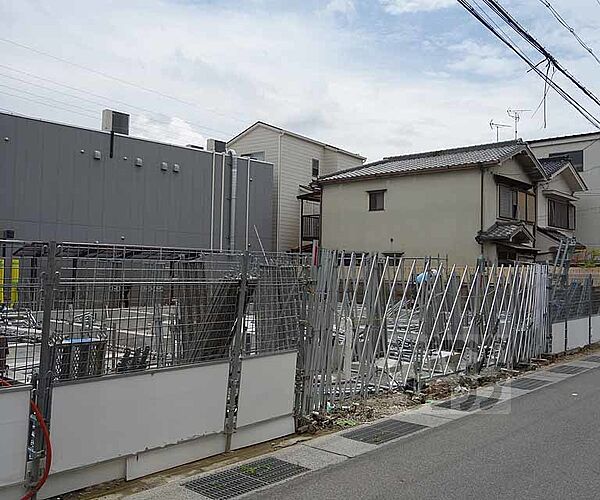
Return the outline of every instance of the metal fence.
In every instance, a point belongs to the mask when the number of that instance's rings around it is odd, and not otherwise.
[[[586,276],[570,276],[565,283],[555,283],[551,290],[550,307],[552,322],[557,323],[567,320],[582,318],[592,316],[600,315],[600,287],[594,284],[593,275],[590,274]]]
[[[222,360],[231,361],[230,387],[238,386],[242,358],[298,348],[297,412],[305,413],[351,397],[420,386],[423,380],[464,370],[479,370],[487,366],[514,366],[546,352],[549,335],[548,269],[543,265],[449,267],[445,258],[405,258],[395,255],[321,251],[319,266],[311,266],[307,257],[296,254],[218,253],[193,249],[115,245],[31,242],[0,240],[3,258],[2,307],[0,330],[0,375],[16,383],[30,383],[42,364],[47,383],[77,379]],[[230,394],[228,417],[234,425],[236,393]]]
[[[45,306],[48,325],[48,350],[53,378],[66,380],[196,363],[228,358],[238,322],[243,340],[243,355],[263,354],[296,347],[300,301],[300,277],[305,272],[304,259],[298,255],[268,254],[217,253],[195,249],[68,243],[52,246],[47,242],[0,241],[4,278],[0,332],[0,374],[14,382],[28,383],[39,367]]]
[[[549,338],[547,283],[548,271],[545,265],[528,264],[457,269],[447,267],[442,260],[397,258],[375,254],[332,252],[321,253],[321,264],[313,276],[313,288],[308,298],[307,328],[301,350],[301,408],[304,413],[357,396],[409,387],[418,389],[423,380],[464,370],[479,370],[487,366],[511,366],[525,362],[546,351]]]

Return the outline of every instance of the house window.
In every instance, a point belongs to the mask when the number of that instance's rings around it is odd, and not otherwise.
[[[319,177],[319,165],[320,163],[318,159],[312,159],[312,177],[316,179],[317,178]]]
[[[535,195],[517,187],[499,184],[499,217],[523,221],[531,223],[535,222],[536,211],[535,206],[536,200]]]
[[[384,202],[385,190],[378,190],[376,191],[368,191],[369,199],[369,211],[384,211]]]
[[[550,153],[548,157],[568,157],[575,170],[580,171],[580,172],[584,170],[583,159],[583,150],[578,150],[574,151],[560,152]]]
[[[244,157],[259,161],[265,161],[265,155],[264,151],[260,151],[262,152],[255,152],[251,153],[243,154],[240,156]]]
[[[575,229],[576,225],[576,210],[574,206],[567,202],[552,199],[548,199],[548,222],[550,226],[565,229]]]

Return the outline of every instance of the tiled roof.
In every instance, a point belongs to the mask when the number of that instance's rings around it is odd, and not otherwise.
[[[544,171],[548,177],[551,177],[569,163],[569,157],[562,157],[558,157],[546,158],[538,159]]]
[[[445,150],[398,156],[385,158],[379,161],[340,171],[322,177],[318,180],[323,183],[344,181],[383,175],[407,174],[426,171],[456,167],[467,166],[475,167],[479,164],[494,164],[511,157],[526,149],[526,145],[521,140],[486,144]]]
[[[523,223],[519,222],[497,222],[485,231],[480,232],[478,236],[478,241],[511,241],[514,236],[523,230],[533,240],[532,236]]]

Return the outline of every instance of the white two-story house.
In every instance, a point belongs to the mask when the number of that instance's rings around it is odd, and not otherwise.
[[[577,239],[577,209],[576,204],[587,192],[586,184],[567,156],[555,156],[547,158],[543,158],[539,160],[548,178],[541,182],[538,188],[537,221],[538,225],[538,232],[536,243],[539,250],[538,259],[543,260],[552,259],[561,242],[568,239]],[[579,248],[584,247],[579,243]]]
[[[274,179],[273,188],[273,239],[275,243],[273,250],[284,251],[301,248],[304,234],[305,241],[318,238],[320,230],[319,225],[319,210],[320,206],[318,193],[313,193],[309,185],[320,176],[363,164],[366,158],[360,155],[266,123],[258,121],[227,142],[227,147],[235,150],[236,154],[272,163]],[[305,200],[300,199],[304,194]]]
[[[573,220],[568,224],[574,227],[574,234],[579,242],[589,248],[600,248],[600,132],[587,133],[527,141],[535,155],[539,158],[550,158],[567,157],[585,185],[587,185],[587,190],[579,190],[569,202],[576,209],[569,209],[573,212]],[[566,229],[564,216],[559,216],[563,218],[558,223],[561,229]],[[547,220],[541,220],[541,225],[550,225],[550,213]],[[571,188],[576,186],[577,182],[571,181]]]

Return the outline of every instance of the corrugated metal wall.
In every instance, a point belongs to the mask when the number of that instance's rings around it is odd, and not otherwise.
[[[93,242],[180,246],[208,248],[229,248],[230,159],[223,155],[123,136],[115,136],[114,157],[110,158],[110,135],[106,133],[0,113],[0,230],[13,229],[17,239],[32,239]],[[271,201],[272,193],[272,165],[251,160],[248,180],[248,160],[240,158],[238,162],[238,179],[235,239],[237,249],[260,250],[253,226],[256,225],[266,251],[272,249]],[[138,157],[143,165],[135,165]]]

